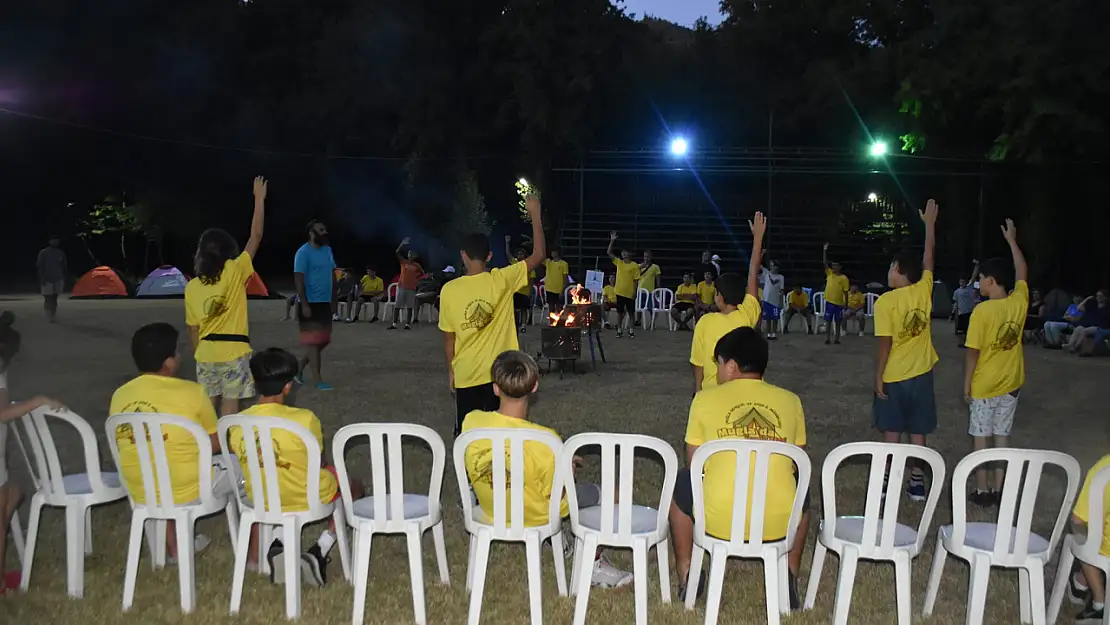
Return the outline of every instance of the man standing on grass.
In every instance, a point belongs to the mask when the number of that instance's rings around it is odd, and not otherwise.
[[[329,243],[328,230],[323,222],[314,219],[307,226],[309,240],[296,253],[294,263],[294,277],[299,304],[300,343],[305,347],[305,353],[299,364],[298,382],[303,383],[306,367],[310,367],[315,380],[317,390],[330,391],[334,388],[324,381],[322,375],[322,352],[331,343],[332,316],[337,309],[335,274],[336,265]]]
[[[36,262],[41,292],[44,298],[44,307],[48,321],[53,324],[56,319],[59,295],[64,291],[67,268],[67,259],[65,253],[60,247],[60,239],[56,236],[51,236],[48,242],[48,246],[39,252]]]

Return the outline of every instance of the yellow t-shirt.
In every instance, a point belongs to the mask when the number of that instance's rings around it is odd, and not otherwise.
[[[623,297],[631,299],[636,297],[637,281],[640,276],[639,267],[634,261],[624,261],[617,257],[613,262],[616,269],[616,282],[615,286],[617,295]]]
[[[212,403],[202,386],[194,382],[176,378],[151,374],[143,374],[118,388],[112,396],[109,413],[113,415],[124,413],[157,413],[181,416],[198,424],[210,435],[217,433],[217,416]],[[180,504],[199,499],[199,473],[197,444],[192,434],[180,427],[166,426],[162,432],[173,489],[174,502]],[[121,474],[134,500],[139,503],[145,503],[144,485],[133,433],[131,426],[120,426],[115,433],[118,449]],[[156,484],[155,495],[161,496]]]
[[[369,295],[378,294],[384,291],[384,283],[381,277],[376,276],[373,278],[364,275],[360,280],[362,292]]]
[[[288,512],[304,511],[308,509],[307,492],[308,458],[307,450],[301,438],[281,430],[271,430],[278,474],[279,494],[283,511]],[[253,405],[239,413],[246,416],[269,417],[290,421],[306,428],[314,435],[323,455],[323,440],[321,424],[316,415],[310,410],[280,404],[266,403]],[[240,428],[231,428],[228,433],[228,442],[232,452],[239,458],[248,496],[253,500],[253,487],[248,465],[245,439]],[[338,488],[335,476],[329,470],[321,469],[319,480],[320,502],[328,503],[335,499]],[[263,475],[261,479],[263,487],[262,501],[265,501],[267,484]]]
[[[526,442],[524,446],[524,484],[523,507],[526,526],[544,525],[548,522],[554,475],[556,470],[555,458],[550,449],[540,443]],[[492,477],[492,448],[489,441],[472,443],[465,451],[464,460],[468,477],[483,512],[492,521],[494,513]],[[465,417],[461,429],[463,433],[479,428],[515,428],[532,429],[559,435],[553,430],[525,420],[503,415],[497,412],[472,411]],[[570,513],[565,497],[561,503],[560,514],[563,518]],[[506,444],[506,479],[509,480],[510,462],[508,444]],[[511,521],[511,504],[506,500],[506,522]],[[506,496],[510,493],[507,487]]]
[[[639,288],[644,289],[650,292],[654,291],[657,287],[657,279],[661,274],[661,270],[657,264],[652,264],[645,270],[641,272],[639,283]]]
[[[616,303],[616,290],[614,286],[608,285],[603,286],[603,297],[605,302],[612,303]]]
[[[491,368],[496,357],[505,351],[519,348],[513,312],[512,296],[522,285],[527,286],[526,263],[516,263],[506,268],[497,268],[475,275],[462,276],[445,283],[440,294],[440,312],[439,329],[455,334],[455,355],[451,364],[455,379],[455,388],[468,388],[492,382]]]
[[[1090,488],[1092,479],[1097,472],[1110,465],[1110,455],[1105,455],[1088,471],[1073,511],[1076,516],[1085,523],[1092,523],[1089,517],[1090,495]],[[1103,494],[1103,530],[1100,554],[1104,556],[1110,556],[1110,485],[1108,485]]]
[[[716,440],[728,438],[776,441],[802,446],[806,444],[804,413],[799,397],[793,393],[760,380],[739,379],[703,390],[696,395],[691,406],[685,440],[688,445],[697,446]],[[704,468],[705,521],[707,533],[725,540],[730,539],[735,481],[735,455],[723,453],[712,456]],[[788,524],[797,486],[792,461],[782,456],[772,456],[768,469],[763,535],[764,540],[779,539],[787,536]],[[754,479],[754,469],[749,481],[749,511]],[[750,513],[746,516],[750,527]]]
[[[866,297],[864,293],[860,292],[853,293],[849,292],[847,296],[847,308],[854,310],[864,309],[866,306]]]
[[[893,343],[883,376],[884,383],[898,382],[919,376],[931,370],[939,358],[931,342],[931,324],[933,272],[925,270],[918,282],[909,286],[892,290],[882,295],[874,304],[875,335],[881,337],[892,337]]]
[[[200,362],[230,362],[251,353],[250,343],[223,341],[205,341],[204,337],[210,334],[249,335],[246,284],[254,272],[251,256],[244,252],[235,259],[227,261],[217,283],[210,285],[205,284],[198,278],[191,279],[185,289],[186,325],[199,327],[200,340],[195,352],[195,361]]]
[[[561,295],[566,286],[566,277],[569,272],[569,268],[568,263],[564,260],[557,261],[550,259],[546,259],[544,263],[546,271],[545,284],[545,291]]]
[[[692,284],[686,284],[684,283],[679,285],[676,291],[676,301],[679,302],[695,303],[699,298],[698,285]]]
[[[1029,292],[1027,282],[1018,280],[1014,289],[1006,298],[985,300],[976,306],[971,315],[965,343],[968,348],[980,350],[979,357],[972,379],[971,396],[977,400],[1001,396],[1019,389],[1024,384],[1024,366],[1022,336],[1029,306]]]
[[[833,273],[831,269],[826,269],[826,279],[825,302],[844,307],[846,299],[845,296],[849,288],[849,281],[847,276],[843,274],[837,275]]]
[[[741,306],[731,313],[708,313],[701,318],[695,327],[691,348],[690,363],[703,369],[703,388],[717,385],[717,362],[714,356],[715,347],[720,339],[732,330],[742,327],[754,327],[759,322],[761,310],[761,300],[746,294]]]
[[[700,300],[703,305],[711,305],[715,302],[716,289],[714,285],[702,281],[697,286],[697,290]]]
[[[524,285],[517,289],[516,293],[521,295],[530,296],[532,295],[532,285],[536,276],[535,270],[528,273],[528,278]],[[511,259],[510,266],[525,262],[515,259]]]
[[[809,304],[809,296],[804,291],[800,292],[791,291],[788,296],[788,305],[793,308],[806,308]]]

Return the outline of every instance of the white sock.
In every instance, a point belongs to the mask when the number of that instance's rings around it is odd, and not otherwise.
[[[325,556],[327,555],[335,544],[337,540],[334,532],[330,530],[326,530],[321,533],[317,543],[320,549],[321,554]]]
[[[1104,610],[1104,603],[1100,602],[1096,602],[1092,601],[1092,606],[1095,610],[1100,611]]]
[[[1078,590],[1083,591],[1088,590],[1088,586],[1084,583],[1080,582],[1077,575],[1073,575],[1072,581]]]

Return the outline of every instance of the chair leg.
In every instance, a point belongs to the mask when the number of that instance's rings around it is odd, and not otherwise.
[[[421,534],[418,526],[414,524],[409,526],[406,532],[406,537],[413,599],[414,619],[417,625],[426,625],[424,586],[422,563]]]
[[[352,614],[352,625],[362,625],[364,617],[372,544],[373,533],[366,527],[361,530],[356,530],[354,560],[352,564],[353,572],[354,600]]]
[[[894,555],[897,612],[898,616],[898,625],[911,625],[912,617],[911,595],[912,581],[912,568],[909,553],[905,551],[896,551]]]
[[[229,614],[237,614],[240,608],[247,562],[251,529],[253,524],[253,514],[249,512],[240,518],[237,543],[239,547],[235,552],[232,589],[229,610]],[[267,564],[264,557],[259,560],[260,571]],[[259,543],[263,542],[261,536],[263,532],[260,526],[259,533]]]
[[[763,558],[763,564],[765,583],[765,594],[767,621],[768,625],[779,625],[781,622],[780,563],[776,553]]]
[[[65,510],[66,520],[66,549],[67,589],[69,596],[80,599],[83,595],[83,579],[85,550],[84,545],[85,533],[84,529],[85,511],[76,506],[66,506]]]
[[[669,562],[669,541],[665,537],[661,542],[656,545],[657,560],[659,575],[659,581],[662,603],[667,604],[671,604],[671,592]]]
[[[126,611],[132,607],[140,556],[143,547],[144,519],[133,513],[131,522],[129,542],[125,572],[124,589],[122,604],[122,610]]]
[[[708,582],[705,625],[716,625],[719,617],[719,611],[723,590],[723,583],[727,560],[727,555],[724,549],[715,549],[710,555],[710,573]],[[695,577],[700,574],[691,568],[691,577]],[[772,610],[769,610],[767,615],[770,616]],[[778,610],[773,611],[777,617]],[[774,582],[769,582],[770,586]],[[775,591],[777,597],[777,588]]]
[[[259,569],[260,573],[268,576],[271,572],[267,556],[269,547],[273,540],[273,527],[267,524],[259,524],[259,540],[257,546],[259,551],[258,555]]]
[[[468,616],[468,625],[479,625],[483,595],[486,577],[486,569],[488,564],[491,540],[487,532],[480,530],[475,541],[474,569],[472,575],[472,583]]]
[[[824,562],[827,553],[827,549],[822,542],[819,537],[815,544],[813,556],[809,573],[809,577],[806,594],[803,605],[803,610],[810,610],[814,607],[816,596],[818,590]]]
[[[25,542],[23,533],[20,522],[18,510],[13,516],[10,523],[10,529],[17,556],[22,568],[25,561]]]
[[[32,498],[25,551],[25,559],[23,565],[21,583],[20,585],[21,591],[26,592],[28,589],[39,528],[40,514],[43,503],[40,495],[36,493]]]
[[[632,547],[635,603],[635,613],[636,625],[647,625],[648,621],[647,616],[648,562],[648,547],[645,540],[641,539],[635,542]]]
[[[285,563],[285,601],[287,618],[291,620],[299,617],[301,610],[301,573],[300,566],[301,544],[301,527],[292,520],[283,524],[283,543]]]
[[[450,585],[450,577],[445,543],[443,523],[442,520],[432,528],[433,537],[437,560],[440,582],[445,585]]]
[[[181,608],[184,613],[189,613],[193,611],[195,604],[195,576],[194,569],[195,559],[193,534],[194,536],[194,519],[190,518],[178,518],[175,523],[176,527],[177,546],[178,550],[177,561],[179,577]]]
[[[582,573],[581,566],[582,561],[580,557],[584,547],[583,541],[577,537],[574,537],[575,545],[572,561],[571,579],[570,581],[569,592],[571,596],[575,596],[577,592],[579,578]]]
[[[84,532],[84,551],[85,555],[89,555],[93,553],[92,524],[91,514],[92,508],[91,506],[85,509]]]
[[[783,553],[777,558],[776,565],[776,571],[778,575],[778,606],[780,614],[791,614],[791,609],[789,587],[789,576],[788,553]]]
[[[551,543],[555,569],[556,574],[557,588],[559,596],[567,597],[567,589],[565,559],[563,544],[563,533],[560,531],[551,537]]]
[[[848,617],[858,561],[858,549],[848,544],[840,555],[840,569],[838,578],[833,621],[834,625],[847,625]]]
[[[337,541],[337,545],[339,549],[341,565],[345,580],[350,584],[352,580],[351,565],[350,559],[351,557],[351,549],[347,531],[346,517],[342,502],[336,502],[336,507],[333,516]]]
[[[576,567],[577,571],[576,601],[573,621],[573,625],[584,625],[588,606],[592,577],[592,566],[598,545],[597,536],[591,533],[587,533],[581,542],[582,546],[581,550],[576,550],[575,557],[578,563]]]
[[[1019,577],[1019,613],[1021,625],[1029,625],[1031,622],[1030,605],[1030,587],[1029,570],[1020,567],[1018,571]]]
[[[542,625],[543,620],[542,607],[542,560],[540,540],[538,534],[531,532],[525,535],[525,540],[531,623],[535,625]]]
[[[238,546],[237,537],[239,525],[239,517],[237,505],[234,500],[230,500],[225,510],[225,514],[227,519],[230,539],[234,553],[238,553]],[[247,543],[242,548],[247,549]]]
[[[694,544],[692,549],[690,570],[686,581],[687,587],[685,603],[685,609],[688,611],[693,611],[700,581],[700,573],[702,569],[705,550],[696,544]],[[683,580],[679,580],[681,585]]]
[[[1038,561],[1034,561],[1026,573],[1029,583],[1029,596],[1031,612],[1031,619],[1032,625],[1046,625],[1045,615],[1044,576],[1044,572],[1042,564]]]
[[[926,594],[923,609],[923,616],[929,616],[932,614],[935,604],[943,571],[947,556],[947,552],[943,545],[941,538],[938,531],[938,536],[935,546],[934,558],[926,590]]]
[[[469,593],[472,590],[473,576],[475,569],[476,541],[476,536],[470,533],[468,543],[468,560],[466,582],[466,589]]]
[[[969,591],[967,600],[966,625],[982,625],[989,581],[990,565],[989,558],[985,555],[976,555],[972,557],[969,580]]]
[[[166,544],[166,539],[167,525],[165,520],[159,519],[149,519],[145,522],[151,524],[151,529],[146,532],[147,539],[152,557],[151,562],[153,571],[163,568],[166,564],[167,555]]]
[[[1055,623],[1058,617],[1075,557],[1072,550],[1074,543],[1073,538],[1069,535],[1065,537],[1057,569],[1056,575],[1047,610],[1047,623]]]

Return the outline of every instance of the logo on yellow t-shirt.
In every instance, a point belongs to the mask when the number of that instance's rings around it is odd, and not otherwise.
[[[992,349],[1004,351],[1009,351],[1013,349],[1020,343],[1021,337],[1021,327],[1016,323],[1012,321],[1006,321],[999,328],[995,340],[991,346]]]
[[[734,406],[727,414],[725,420],[731,427],[718,429],[717,434],[718,438],[738,438],[785,442],[786,438],[779,434],[780,418],[775,410],[763,404],[753,403],[745,403]]]
[[[288,470],[291,466],[290,462],[282,459],[281,448],[278,440],[272,438],[271,442],[275,460],[275,464],[279,469]],[[236,455],[245,462],[247,458],[246,445],[245,437],[240,437],[237,443]],[[263,450],[260,441],[256,440],[256,452],[260,461],[263,456]]]
[[[475,452],[472,468],[473,481],[479,481],[485,484],[492,485],[493,481],[493,473],[492,448],[484,449]],[[511,472],[507,465],[505,469],[506,480],[506,484],[511,483]],[[507,456],[505,465],[509,464]]]
[[[159,413],[158,409],[150,403],[145,401],[137,401],[126,404],[120,412],[123,413]],[[135,438],[132,425],[124,424],[116,428],[116,437],[117,443],[127,441],[133,445],[135,444]],[[147,429],[146,441],[150,442],[150,430]],[[168,439],[168,435],[163,431],[162,437],[164,441]]]
[[[227,310],[226,300],[223,295],[213,295],[206,299],[203,306],[205,316],[207,321],[223,315]]]
[[[486,327],[492,322],[494,315],[493,306],[488,302],[482,299],[478,299],[470,302],[466,307],[464,313],[464,320],[460,327],[463,330],[476,329],[480,330]]]
[[[898,337],[904,339],[911,338],[916,338],[923,334],[929,323],[928,317],[924,311],[920,309],[913,309],[906,314],[903,323],[903,328]]]

